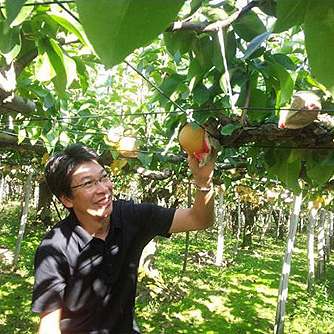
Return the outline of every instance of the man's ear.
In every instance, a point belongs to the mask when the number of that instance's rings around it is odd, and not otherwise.
[[[69,197],[65,196],[60,196],[60,198],[59,198],[63,204],[66,208],[72,208],[73,206],[72,200]]]

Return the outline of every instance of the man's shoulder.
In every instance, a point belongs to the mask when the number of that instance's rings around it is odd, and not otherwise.
[[[72,237],[71,236],[73,232],[73,228],[71,224],[71,221],[70,216],[62,220],[52,227],[50,231],[48,231],[44,237],[41,242],[40,247],[50,245],[54,245],[60,248],[62,244],[66,243],[66,239],[67,240]]]
[[[120,199],[114,202],[114,213],[123,217],[134,216],[138,216],[138,214],[142,214],[142,213],[155,207],[156,207],[156,205],[152,203],[136,203],[132,200],[126,200]]]
[[[155,207],[158,206],[154,203],[147,203],[145,202],[141,203],[137,203],[132,200],[129,200],[119,199],[115,201],[114,202],[114,209],[125,210],[135,209],[139,209],[151,207]]]

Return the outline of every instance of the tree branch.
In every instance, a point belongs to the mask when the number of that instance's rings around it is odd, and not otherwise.
[[[4,101],[0,104],[0,115],[5,113],[12,112],[24,114],[30,114],[34,112],[36,108],[35,102],[31,100],[26,100],[19,96],[14,95],[14,97],[10,99],[8,99]]]
[[[42,156],[47,152],[45,147],[44,147],[42,142],[31,145],[30,141],[25,139],[22,143],[18,144],[17,141],[17,136],[14,134],[9,133],[11,132],[0,132],[0,151],[7,151],[12,150],[17,151],[21,149],[24,149],[30,152],[34,152],[41,156]]]
[[[334,120],[332,124],[328,121],[328,117],[334,119],[327,115],[326,120],[323,119],[324,115],[319,115],[318,120],[306,127],[298,130],[290,129],[279,129],[277,124],[272,124],[250,125],[240,129],[235,130],[230,136],[220,136],[220,144],[225,147],[238,147],[253,143],[257,146],[264,147],[275,147],[277,143],[289,143],[289,145],[298,148],[312,148],[317,149],[326,148],[334,148],[333,138],[334,140]],[[231,121],[230,124],[236,123]],[[226,125],[225,121],[222,125]]]
[[[37,48],[35,48],[28,52],[16,61],[14,65],[16,76],[17,77],[18,77],[25,67],[30,64],[32,60],[33,60],[37,57],[38,53],[38,52]]]

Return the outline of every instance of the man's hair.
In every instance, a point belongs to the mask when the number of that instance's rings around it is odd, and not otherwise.
[[[74,144],[67,147],[61,152],[55,153],[48,161],[45,168],[45,178],[50,191],[59,199],[62,196],[71,197],[72,193],[71,186],[71,182],[72,176],[77,166],[83,163],[92,161],[96,161],[101,163],[100,159],[95,152],[91,149],[79,144]]]

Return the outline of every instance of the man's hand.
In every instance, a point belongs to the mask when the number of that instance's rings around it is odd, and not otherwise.
[[[211,154],[210,158],[204,166],[200,167],[199,168],[199,163],[196,158],[194,158],[189,155],[188,156],[188,160],[189,166],[193,176],[195,184],[199,187],[201,188],[205,188],[210,187],[212,181],[214,170],[214,166],[216,159],[216,154]]]

